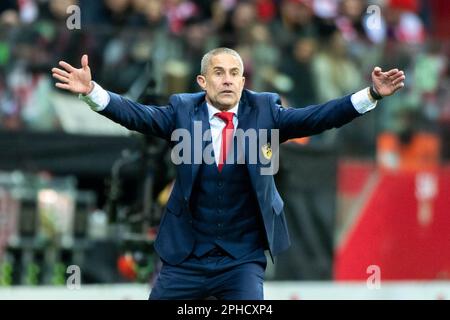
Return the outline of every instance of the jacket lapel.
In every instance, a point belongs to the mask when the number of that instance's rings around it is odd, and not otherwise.
[[[248,101],[245,90],[244,91],[240,103],[238,113],[238,128],[245,132],[248,130],[255,130],[256,132],[257,141],[253,142],[254,143],[256,142],[256,150],[254,145],[249,145],[249,141],[237,141],[240,149],[244,152],[245,160],[254,190],[257,191],[257,184],[258,156],[258,136],[257,113],[257,109]],[[253,153],[256,152],[256,163],[250,163],[250,153]]]
[[[192,163],[191,170],[191,182],[190,186],[189,195],[190,196],[192,189],[194,183],[199,170],[200,166],[203,161],[203,151],[208,141],[204,141],[205,132],[210,129],[209,119],[207,106],[205,100],[202,103],[194,107],[191,117],[192,118],[190,131],[191,135],[191,159]]]

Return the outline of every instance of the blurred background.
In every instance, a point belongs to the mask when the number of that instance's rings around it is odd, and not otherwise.
[[[450,1],[442,0],[104,0],[0,0],[0,298],[129,298],[146,299],[159,264],[152,246],[175,173],[166,143],[129,131],[94,113],[74,95],[55,89],[50,70],[62,59],[79,68],[82,54],[88,54],[94,80],[110,91],[117,92],[142,103],[164,105],[172,93],[199,91],[195,81],[204,52],[221,45],[236,49],[244,59],[247,89],[278,92],[285,106],[300,108],[358,91],[371,83],[370,74],[374,66],[403,69],[407,76],[404,90],[379,102],[376,109],[341,129],[285,143],[281,148],[280,169],[276,179],[283,198],[293,246],[268,266],[266,293],[268,299],[417,298],[450,299],[450,77],[448,59],[450,52]]]

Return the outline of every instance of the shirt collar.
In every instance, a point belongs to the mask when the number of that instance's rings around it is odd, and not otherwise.
[[[208,110],[209,120],[211,120],[213,119],[215,114],[221,112],[223,112],[222,111],[209,104],[210,103],[206,102]],[[239,104],[239,101],[234,107],[227,111],[227,112],[231,112],[234,113],[235,116],[237,116]]]

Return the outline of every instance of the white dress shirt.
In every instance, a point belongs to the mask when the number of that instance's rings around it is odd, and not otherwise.
[[[211,131],[211,136],[212,140],[215,159],[216,164],[218,164],[220,155],[222,139],[222,130],[226,125],[225,121],[214,115],[217,113],[222,112],[208,103],[207,102],[209,120]],[[233,122],[234,128],[233,137],[236,130],[238,123],[238,118],[237,118],[239,103],[236,106],[226,112],[230,112],[234,113],[233,118]]]

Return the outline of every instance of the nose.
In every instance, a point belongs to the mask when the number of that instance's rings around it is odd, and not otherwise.
[[[225,75],[223,79],[223,84],[226,85],[231,85],[232,83],[232,76],[229,74],[225,74]]]

